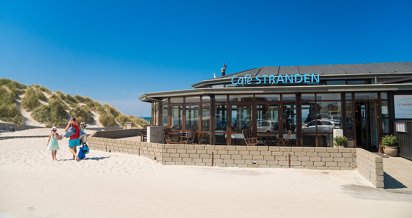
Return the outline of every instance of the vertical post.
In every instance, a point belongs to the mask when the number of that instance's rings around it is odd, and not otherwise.
[[[216,144],[215,139],[215,134],[216,112],[215,97],[216,96],[212,95],[210,97],[210,137],[209,135],[210,144],[214,145]]]

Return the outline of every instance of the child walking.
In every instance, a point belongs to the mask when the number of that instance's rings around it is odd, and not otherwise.
[[[59,145],[58,141],[61,136],[57,133],[57,129],[54,125],[51,130],[51,133],[48,139],[48,150],[52,151],[51,152],[53,162],[57,160],[56,156],[57,154],[57,150],[59,150]]]

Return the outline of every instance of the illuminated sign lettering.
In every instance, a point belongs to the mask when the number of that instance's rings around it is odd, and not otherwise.
[[[231,84],[235,86],[261,85],[271,85],[294,84],[320,84],[320,74],[304,74],[286,74],[270,75],[264,74],[266,75],[258,75],[253,77],[249,74],[242,76],[232,76],[231,80]]]

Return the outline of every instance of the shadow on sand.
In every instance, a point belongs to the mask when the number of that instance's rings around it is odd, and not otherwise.
[[[396,189],[407,188],[406,186],[394,178],[390,175],[385,172],[384,175],[384,189]]]
[[[103,156],[101,157],[85,157],[87,158],[80,160],[83,161],[93,160],[96,161],[103,160],[111,157],[107,156]],[[74,161],[74,159],[68,158],[64,159],[60,159],[59,161]]]

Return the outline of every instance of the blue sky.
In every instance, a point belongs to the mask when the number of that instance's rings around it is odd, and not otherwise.
[[[141,116],[150,115],[150,104],[138,102],[138,96],[146,92],[186,89],[198,81],[212,78],[214,72],[218,73],[224,62],[228,64],[228,74],[260,66],[387,62],[394,61],[412,61],[412,4],[407,1],[252,1],[237,0],[171,1],[36,1],[0,0],[0,77],[13,79],[26,84],[41,84],[55,91],[60,90],[66,93],[84,95],[115,106],[125,113]]]

